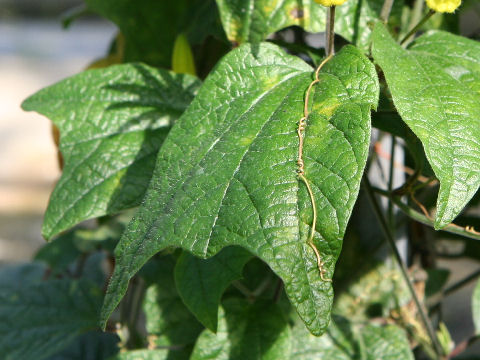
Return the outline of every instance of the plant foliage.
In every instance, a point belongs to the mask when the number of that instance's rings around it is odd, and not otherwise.
[[[338,52],[326,55],[312,45],[310,33],[323,32],[333,11],[312,0],[296,1],[183,0],[171,1],[86,0],[87,9],[115,23],[119,30],[106,57],[94,63],[92,68],[44,89],[25,100],[22,108],[46,115],[59,130],[63,171],[49,201],[42,232],[49,242],[36,256],[36,263],[0,269],[0,351],[8,359],[180,359],[412,359],[417,355],[443,359],[455,354],[446,325],[431,323],[426,308],[440,295],[450,273],[425,261],[421,263],[429,277],[413,285],[401,256],[384,255],[384,238],[392,247],[400,226],[422,223],[435,248],[438,228],[455,234],[455,240],[473,249],[480,236],[471,226],[480,220],[461,214],[475,204],[480,183],[480,43],[445,30],[438,17],[420,24],[427,32],[415,38],[423,8],[403,1],[367,0],[350,0],[338,7],[334,29],[337,37],[329,30],[327,40],[333,40]],[[400,167],[412,176],[394,190],[394,149],[388,155],[370,142],[380,134],[400,141],[408,157]],[[376,163],[391,158],[386,181],[374,177]],[[477,286],[472,302],[477,337],[480,298]],[[417,232],[411,231],[412,259],[416,259],[416,244],[425,241]],[[405,222],[397,222],[394,205],[410,218]],[[383,212],[374,192],[386,198],[389,210]],[[359,195],[362,182],[371,207]],[[83,221],[96,218],[96,226],[84,227]]]

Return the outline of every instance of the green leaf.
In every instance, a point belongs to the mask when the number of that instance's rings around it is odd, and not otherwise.
[[[118,345],[119,339],[117,334],[97,332],[89,332],[79,337],[75,340],[65,349],[53,356],[48,358],[48,360],[103,360],[109,358],[114,355],[119,351]]]
[[[242,248],[234,247],[228,247],[215,256],[208,259],[200,259],[184,251],[177,261],[175,268],[175,281],[177,289],[183,301],[188,308],[204,326],[214,332],[217,330],[218,308],[222,294],[232,281],[242,278],[242,270],[244,266],[251,257],[249,253]]]
[[[169,359],[188,359],[189,354],[192,346],[203,327],[201,325],[184,305],[175,287],[173,271],[174,272],[175,260],[170,256],[164,256],[148,264],[150,265],[149,274],[155,275],[155,281],[152,285],[148,287],[143,304],[143,308],[146,319],[146,327],[147,331],[150,336],[150,343],[162,347],[171,347]]]
[[[229,360],[242,359],[309,360],[313,359],[346,360],[358,359],[409,360],[414,359],[404,330],[394,325],[380,326],[367,323],[354,323],[340,317],[334,317],[326,333],[320,338],[310,334],[298,317],[294,316],[292,328],[289,326],[277,305],[270,302],[258,302],[252,305],[247,305],[245,301],[237,299],[230,299],[224,302],[224,306],[220,308],[219,328],[217,335],[205,329],[198,339],[190,360]]]
[[[169,356],[169,351],[166,349],[161,349],[157,350],[135,350],[131,351],[123,352],[119,354],[114,357],[109,358],[109,360],[173,360]]]
[[[336,299],[335,306],[335,313],[342,315],[352,321],[365,321],[369,318],[374,317],[389,317],[392,310],[396,309],[407,304],[411,299],[410,293],[398,270],[379,261],[366,255],[364,256],[371,265],[368,269],[363,268],[359,276],[357,275],[347,289],[341,292]]]
[[[368,325],[361,329],[359,335],[363,340],[364,345],[367,350],[367,358],[370,359],[397,360],[413,360],[414,357],[410,349],[410,346],[404,330],[394,325],[382,326],[372,325]]]
[[[371,44],[373,26],[380,18],[380,14],[385,0],[349,0],[341,6],[336,6],[335,29],[335,33],[340,35],[347,40],[354,44],[365,52],[368,52]],[[405,0],[394,0],[388,23],[390,27],[395,29],[400,26],[403,7]],[[321,31],[325,31],[323,28]]]
[[[304,0],[300,2],[296,0],[280,0],[276,1],[266,0],[249,1],[239,0],[216,0],[217,2],[224,29],[228,39],[233,43],[259,42],[265,39],[268,35],[286,27],[294,25],[299,25],[308,31],[315,32],[323,31],[325,27],[325,9],[320,5],[311,0]]]
[[[45,238],[49,239],[56,234],[84,220],[116,212],[139,204],[150,180],[154,167],[156,154],[166,135],[172,122],[178,118],[190,103],[200,82],[189,75],[179,75],[138,64],[114,66],[104,69],[86,71],[42,90],[29,98],[21,106],[28,111],[34,110],[50,118],[59,129],[61,134],[60,147],[65,163],[62,175],[52,195],[46,212],[42,231]]]
[[[80,256],[81,252],[75,245],[75,231],[69,231],[60,235],[55,241],[47,243],[42,247],[39,250],[35,255],[34,260],[43,262],[49,265],[55,275],[64,271]]]
[[[478,281],[475,287],[472,297],[472,309],[473,319],[475,330],[475,334],[480,335],[480,281]]]
[[[52,280],[35,283],[24,282],[21,287],[15,282],[19,279],[12,279],[12,284],[3,284],[0,288],[0,351],[4,360],[41,360],[56,353],[65,347],[79,335],[97,328],[98,313],[101,303],[102,295],[101,290],[89,282],[72,280]]]
[[[425,286],[425,297],[430,297],[441,293],[447,282],[450,275],[450,270],[442,268],[427,269],[427,273],[428,277]]]
[[[249,305],[245,300],[235,299],[230,299],[225,301],[219,312],[219,326],[217,334],[212,333],[209,329],[204,330],[198,339],[190,360],[239,360],[248,359],[277,360],[288,359],[290,348],[290,328],[285,318],[277,305],[270,302],[259,302]]]
[[[10,265],[2,265],[0,273],[0,289],[5,287],[14,288],[20,288],[27,285],[41,282],[47,273],[47,269],[45,265],[39,262],[33,262],[31,263],[20,264]]]
[[[435,59],[436,64],[440,66],[442,70],[462,83],[467,86],[475,92],[480,93],[480,42],[442,31],[431,31],[416,39],[409,49],[409,50],[424,54]]]
[[[311,203],[305,186],[297,179],[297,157],[298,147],[297,124],[303,113],[304,94],[312,79],[312,69],[299,59],[286,54],[274,44],[244,45],[227,55],[208,78],[190,107],[172,129],[159,153],[157,165],[146,199],[125,232],[116,250],[116,267],[106,296],[102,318],[103,324],[125,293],[129,280],[151,256],[168,246],[181,247],[197,256],[211,257],[227,245],[238,245],[264,260],[284,282],[289,298],[311,331],[318,335],[327,329],[333,294],[331,283],[322,281],[319,274],[314,253],[306,242],[312,219]],[[318,218],[315,243],[321,254],[328,277],[332,276],[335,262],[340,252],[343,235],[357,195],[368,152],[370,135],[370,109],[377,104],[379,87],[374,65],[354,47],[346,46],[325,66],[311,99],[312,110],[305,135],[304,153],[306,176],[310,179],[316,199]]]
[[[440,183],[435,226],[438,230],[450,223],[462,210],[480,186],[480,148],[478,140],[480,136],[480,96],[471,89],[471,85],[458,77],[459,73],[445,67],[445,61],[439,61],[437,56],[424,51],[406,50],[396,44],[382,24],[378,23],[375,27],[372,54],[384,73],[396,107],[402,118],[422,142],[428,160]],[[441,54],[444,44],[438,40],[431,48]],[[473,45],[458,44],[467,55]],[[458,68],[462,68],[462,62],[458,62]],[[480,44],[474,43],[478,49]]]
[[[383,326],[379,326],[371,324],[355,324],[340,317],[335,317],[331,323],[327,332],[324,336],[318,338],[309,334],[301,323],[296,322],[293,328],[292,335],[292,351],[289,359],[294,360],[306,360],[317,359],[340,360],[363,359],[375,360],[379,359],[386,360],[413,360],[414,358],[410,348],[408,340],[403,329],[393,325]]]
[[[223,25],[228,39],[234,43],[259,42],[267,38],[270,34],[287,27],[294,25],[300,26],[307,31],[313,33],[325,31],[326,21],[326,9],[312,0],[279,0],[275,1],[267,0],[217,0]],[[338,6],[335,25],[335,32],[362,49],[367,50],[371,35],[371,24],[377,21],[383,4],[383,0],[350,0],[342,6]],[[391,18],[391,24],[396,25],[399,21],[403,1],[396,1]]]
[[[110,20],[118,26],[125,38],[125,47],[124,62],[140,61],[170,69],[173,49],[176,36],[183,31],[193,43],[201,43],[209,33],[221,36],[219,29],[221,25],[217,22],[218,14],[214,0],[187,0],[165,1],[138,0],[134,2],[130,0],[85,0],[89,9]]]
[[[180,74],[182,73],[187,74],[196,75],[196,71],[195,66],[193,55],[190,45],[186,36],[182,33],[177,36],[175,41],[173,50],[172,59],[172,68],[173,72]]]

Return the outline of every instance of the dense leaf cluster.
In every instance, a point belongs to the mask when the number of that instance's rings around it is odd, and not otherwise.
[[[407,165],[413,167],[413,176],[397,191],[376,189],[413,218],[440,229],[464,235],[466,247],[480,237],[470,226],[452,225],[480,188],[480,43],[446,31],[440,17],[424,26],[430,30],[409,44],[400,41],[411,28],[406,15],[415,10],[405,1],[395,1],[387,25],[380,21],[383,0],[350,0],[336,10],[337,53],[313,75],[323,55],[306,42],[307,33],[324,31],[327,9],[313,1],[179,0],[175,1],[85,0],[88,9],[114,22],[120,29],[108,55],[86,71],[39,91],[24,102],[23,109],[36,111],[48,117],[58,129],[64,166],[45,215],[43,234],[50,241],[31,264],[5,268],[0,271],[0,351],[8,359],[414,359],[412,349],[420,347],[431,357],[450,354],[450,337],[443,324],[436,335],[423,322],[413,300],[437,296],[446,282],[445,272],[430,268],[428,280],[416,294],[409,291],[398,267],[379,256],[383,238],[379,224],[359,194],[362,178],[371,192],[367,177],[378,154],[371,151],[372,126],[401,139],[407,150]],[[299,121],[307,113],[303,150],[306,184],[298,179]],[[477,288],[473,302],[476,327],[480,294]],[[320,276],[315,250],[318,254],[329,282]],[[96,226],[87,230],[80,223],[97,218]],[[315,222],[313,247],[306,241]],[[396,231],[393,215],[386,235]],[[427,211],[437,200],[434,219]],[[306,90],[314,82],[306,104]]]

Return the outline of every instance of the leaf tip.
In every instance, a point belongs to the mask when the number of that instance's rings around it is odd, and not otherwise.
[[[439,204],[437,213],[435,217],[434,225],[434,229],[438,231],[439,230],[441,230],[447,226],[453,221],[456,216],[455,215],[452,211],[448,211],[448,208],[447,208],[444,203],[443,205]]]
[[[32,95],[24,99],[20,105],[21,109],[25,111],[33,111],[33,105],[34,101],[31,99],[34,99],[34,95]]]

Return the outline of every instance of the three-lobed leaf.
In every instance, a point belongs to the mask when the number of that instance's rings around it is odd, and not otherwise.
[[[478,42],[462,40],[458,37],[441,33],[431,33],[417,40],[410,50],[406,50],[396,44],[382,23],[377,23],[374,32],[372,54],[384,73],[396,107],[402,118],[422,142],[428,160],[440,183],[435,224],[435,228],[442,228],[451,222],[462,210],[478,189],[480,185],[480,102],[478,75],[479,60],[471,56],[480,53],[480,46]]]
[[[81,73],[44,89],[27,99],[23,104],[23,109],[36,111],[48,117],[60,130],[60,147],[65,163],[62,175],[52,194],[45,216],[42,232],[47,239],[87,219],[114,213],[138,205],[142,199],[152,175],[157,153],[171,125],[185,110],[193,98],[200,82],[190,75],[180,75],[139,64],[125,64]]]
[[[301,60],[287,54],[272,44],[246,45],[233,51],[225,57],[207,79],[192,104],[172,129],[159,153],[155,172],[144,202],[125,232],[116,250],[116,268],[106,295],[102,317],[103,325],[126,291],[129,280],[155,253],[169,246],[181,247],[197,256],[211,257],[228,245],[238,245],[264,260],[284,281],[287,294],[308,327],[315,334],[322,334],[328,326],[333,294],[331,283],[321,280],[313,251],[306,243],[312,220],[312,207],[306,188],[297,178],[297,157],[298,147],[297,124],[303,113],[304,94],[312,78],[312,69]],[[340,251],[343,235],[357,195],[368,152],[370,136],[370,110],[377,104],[379,87],[374,66],[355,47],[347,46],[325,66],[312,96],[311,111],[305,137],[304,152],[306,175],[311,181],[316,200],[318,215],[315,243],[324,261],[327,277],[331,277]]]

